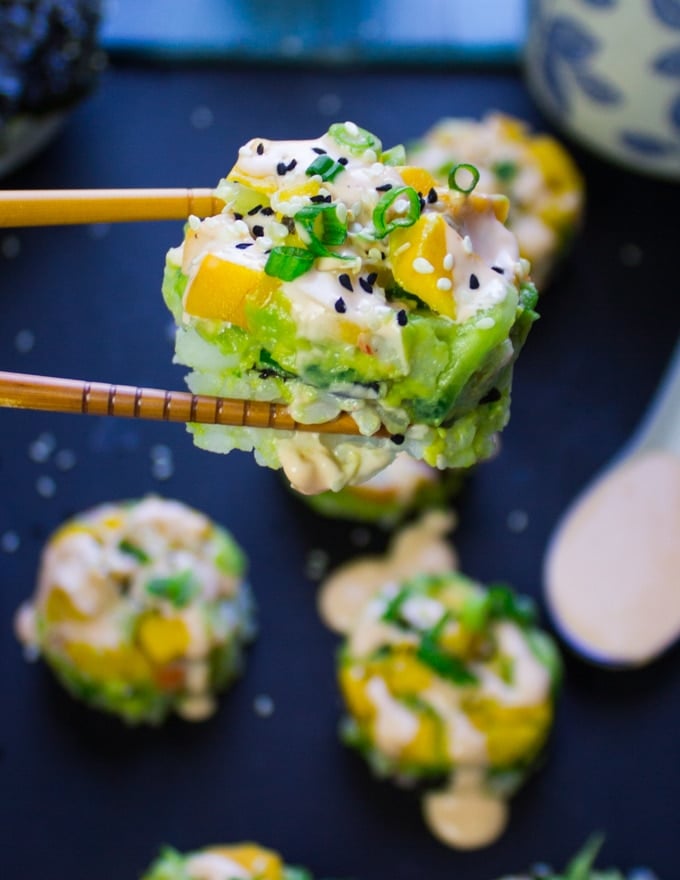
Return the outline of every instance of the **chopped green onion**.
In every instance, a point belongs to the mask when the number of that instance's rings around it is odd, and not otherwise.
[[[469,631],[473,632],[477,632],[481,631],[487,622],[490,608],[490,599],[489,594],[485,592],[481,593],[474,592],[465,598],[465,599],[459,615],[460,622],[463,627]]]
[[[308,271],[314,262],[315,256],[312,252],[304,249],[290,246],[279,246],[273,248],[268,256],[264,271],[269,276],[278,278],[284,281],[292,281]]]
[[[601,848],[604,841],[604,837],[601,833],[590,837],[582,849],[569,863],[564,872],[564,880],[588,880],[591,876],[591,871],[598,853]]]
[[[455,166],[450,172],[448,178],[449,189],[453,189],[465,194],[471,193],[476,186],[480,178],[480,172],[475,166],[467,163],[462,163]],[[469,175],[471,179],[466,187],[463,182],[465,178],[460,179],[461,174],[465,175]]]
[[[382,150],[382,145],[380,140],[376,136],[364,129],[351,123],[336,123],[330,126],[328,133],[336,142],[344,146],[354,155],[360,155],[370,149],[374,150],[376,154],[380,154]]]
[[[476,684],[478,679],[465,665],[461,660],[444,652],[430,635],[426,634],[422,639],[415,654],[419,660],[439,675],[460,685],[467,685]]]
[[[295,214],[294,219],[300,236],[307,245],[310,252],[317,256],[341,256],[329,250],[329,246],[336,246],[344,243],[347,236],[347,225],[338,218],[337,205],[329,204],[308,205]]]
[[[511,620],[524,627],[532,626],[536,620],[536,606],[530,597],[516,594],[507,584],[499,584],[490,585],[488,592],[489,606],[489,614],[490,618]]]
[[[539,295],[537,289],[533,283],[534,282],[526,281],[520,285],[519,305],[526,311],[534,311],[538,301]]]
[[[381,620],[399,625],[403,625],[403,619],[401,615],[401,607],[412,592],[407,588],[402,588],[395,596],[391,598],[385,610],[381,616]]]
[[[406,151],[403,144],[398,144],[388,150],[383,152],[380,157],[380,161],[387,166],[401,166],[406,164]]]
[[[142,563],[148,563],[150,559],[149,555],[141,548],[126,539],[122,539],[117,546],[119,550],[133,557]]]
[[[414,224],[420,217],[420,200],[416,190],[408,185],[391,189],[383,195],[377,204],[373,212],[373,223],[377,238],[383,238],[399,227],[408,227]],[[394,203],[401,198],[406,199],[409,204],[408,211],[403,215],[394,215],[387,221],[387,216]]]
[[[162,578],[155,578],[146,583],[146,591],[151,595],[168,601],[178,608],[185,607],[198,592],[198,586],[191,571],[187,569],[175,575]]]
[[[332,158],[331,156],[324,154],[317,157],[307,168],[305,172],[307,176],[320,175],[323,181],[332,181],[340,172],[344,170],[345,166]]]
[[[506,161],[499,161],[491,165],[491,169],[501,182],[507,183],[511,182],[516,176],[519,170],[517,164],[511,161],[504,160]]]

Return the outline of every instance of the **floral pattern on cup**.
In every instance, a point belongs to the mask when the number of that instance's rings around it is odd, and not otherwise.
[[[533,0],[526,59],[528,85],[544,111],[569,134],[601,153],[638,170],[680,178],[680,0]]]

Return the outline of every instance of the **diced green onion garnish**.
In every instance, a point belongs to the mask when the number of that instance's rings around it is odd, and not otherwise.
[[[349,152],[358,156],[370,149],[374,150],[378,156],[382,150],[382,143],[376,136],[364,129],[351,123],[335,123],[329,127],[329,135],[338,143],[348,148]]]
[[[449,188],[467,194],[471,193],[476,186],[480,178],[480,172],[475,166],[467,163],[462,163],[455,166],[450,172],[448,178],[448,182]],[[465,186],[465,180],[469,177],[468,184]]]
[[[141,548],[126,539],[122,539],[117,546],[119,550],[133,557],[142,563],[148,563],[150,559],[149,555]]]
[[[474,592],[465,598],[463,605],[460,611],[459,618],[461,623],[464,628],[472,632],[478,632],[482,630],[488,619],[490,604],[489,594],[485,592],[481,593]]]
[[[344,170],[345,166],[332,158],[331,156],[324,154],[317,157],[307,168],[305,172],[307,176],[320,175],[323,181],[332,181],[340,172]]]
[[[380,157],[382,164],[389,166],[401,166],[406,164],[406,151],[403,144],[398,144],[382,153]]]
[[[341,256],[329,250],[329,246],[335,246],[343,244],[347,236],[347,225],[338,218],[336,205],[331,204],[308,205],[295,214],[294,218],[300,236],[313,254],[317,256]]]
[[[589,880],[591,875],[591,871],[598,853],[605,839],[601,833],[590,837],[584,846],[569,863],[564,872],[564,880]]]
[[[411,186],[404,186],[391,189],[383,195],[377,204],[373,212],[373,223],[377,239],[381,239],[399,227],[408,227],[414,224],[420,217],[420,200],[417,192]],[[403,198],[407,200],[409,204],[407,212],[402,215],[394,215],[387,221],[387,215],[390,209],[396,201]]]
[[[402,606],[410,594],[409,588],[403,588],[393,597],[389,601],[385,610],[381,616],[381,619],[386,622],[393,623],[397,625],[403,625],[403,620],[401,614],[401,610]]]
[[[492,165],[491,168],[494,173],[502,182],[507,183],[511,182],[516,176],[518,172],[518,167],[516,163],[507,160],[497,162]]]
[[[312,266],[315,256],[312,252],[304,249],[290,246],[279,246],[273,248],[268,256],[264,271],[269,276],[278,278],[284,281],[292,281],[307,272]]]
[[[517,594],[508,586],[504,584],[494,584],[489,587],[488,593],[489,605],[489,617],[497,619],[513,620],[521,626],[530,627],[535,623],[537,615],[535,603],[530,597]]]
[[[478,679],[465,665],[461,660],[444,652],[430,635],[425,635],[419,644],[416,655],[419,660],[439,675],[460,685],[467,685],[476,684]]]
[[[530,311],[534,311],[538,301],[539,295],[537,290],[533,282],[525,281],[520,285],[519,305],[525,310]]]
[[[175,575],[162,578],[155,578],[146,583],[146,593],[171,602],[176,608],[182,608],[188,604],[198,591],[198,586],[191,571],[187,569]]]

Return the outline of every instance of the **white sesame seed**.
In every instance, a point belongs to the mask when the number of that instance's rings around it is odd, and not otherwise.
[[[190,116],[190,123],[192,127],[198,130],[204,130],[212,126],[214,119],[213,111],[209,107],[202,105],[193,109]]]
[[[395,201],[393,206],[394,212],[398,214],[402,214],[406,212],[410,206],[410,202],[406,199],[400,198]]]
[[[523,510],[517,509],[512,511],[508,514],[506,522],[508,530],[514,533],[520,533],[526,530],[529,522],[529,517],[527,512]]]
[[[371,248],[368,252],[368,257],[373,263],[380,261],[382,258],[381,252],[376,248]]]
[[[38,463],[44,463],[49,459],[56,446],[56,439],[53,434],[45,432],[40,435],[30,444],[28,453],[31,460]]]
[[[373,149],[367,149],[363,155],[363,159],[367,162],[375,162],[377,159],[377,155]]]
[[[345,223],[347,216],[347,208],[344,202],[339,202],[336,207],[336,214],[337,218],[340,223]]]
[[[15,347],[19,353],[25,354],[29,352],[33,349],[35,342],[35,335],[31,330],[25,329],[18,332],[15,338]]]
[[[187,222],[191,230],[195,231],[199,229],[201,224],[200,218],[195,215],[191,214],[188,218]]]
[[[251,234],[248,225],[242,220],[238,220],[233,224],[233,229],[240,234]]]
[[[463,238],[462,245],[465,252],[469,254],[473,253],[473,247],[471,239],[469,235],[467,235]]]
[[[0,538],[0,547],[3,552],[10,554],[15,552],[19,549],[20,543],[20,538],[17,532],[12,530],[7,530]]]
[[[337,94],[329,93],[321,96],[318,101],[317,108],[322,115],[331,116],[335,116],[342,107],[342,100]]]
[[[475,327],[478,329],[492,329],[495,325],[495,320],[489,316],[486,316],[479,319],[475,322]]]
[[[453,254],[449,252],[445,256],[443,260],[443,268],[447,271],[449,271],[454,267],[455,259]]]
[[[273,699],[268,694],[261,694],[256,696],[253,702],[254,713],[263,718],[270,717],[273,713],[275,708]]]
[[[437,280],[436,285],[437,289],[443,291],[447,291],[452,289],[452,281],[448,278],[442,277]]]
[[[345,121],[345,127],[347,131],[352,137],[356,137],[359,133],[359,128],[354,122],[350,121]]]
[[[0,252],[4,258],[9,259],[15,258],[19,255],[21,248],[21,243],[19,237],[13,234],[9,234],[4,237],[0,243]]]
[[[267,250],[272,247],[273,243],[272,239],[266,235],[258,238],[256,244],[260,250]]]
[[[42,475],[36,480],[35,487],[37,493],[44,498],[52,498],[56,493],[56,484],[53,478],[47,475]]]
[[[67,471],[73,469],[77,460],[75,453],[69,449],[61,449],[55,453],[54,463],[57,468],[62,471]]]
[[[412,266],[415,272],[419,274],[431,274],[434,272],[434,268],[430,262],[426,259],[422,257],[418,257],[413,260]]]

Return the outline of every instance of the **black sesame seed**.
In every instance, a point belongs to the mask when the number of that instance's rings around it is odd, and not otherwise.
[[[313,147],[312,149],[315,153],[319,155],[323,155],[327,152],[325,149],[318,147]]]
[[[336,300],[334,305],[336,312],[341,313],[345,313],[347,309],[344,299],[341,297]]]
[[[344,166],[346,166],[348,163],[348,159],[345,157],[340,157],[337,161],[339,162],[338,163]]]
[[[491,269],[501,275],[504,274],[504,270],[502,267],[496,266],[492,266]]]
[[[238,221],[243,219],[243,214],[234,212],[236,213],[233,214],[234,219]]]
[[[427,198],[428,203],[433,204],[438,201],[438,196],[436,190],[433,188],[431,188],[428,193]]]
[[[373,293],[373,289],[372,285],[367,281],[369,280],[359,277],[359,284],[363,290],[367,293],[371,294]]]
[[[294,169],[297,165],[297,161],[295,158],[290,161],[286,167],[286,171],[290,171]]]
[[[420,193],[418,193],[419,203],[421,212],[423,211],[426,205],[426,201]]]
[[[263,206],[258,204],[248,211],[248,216],[253,216],[259,212]]]
[[[260,373],[260,377],[264,379],[268,378],[276,374],[275,373],[272,369],[264,368],[266,369],[261,370]]]
[[[390,183],[386,183],[382,185],[377,187],[376,186],[376,191],[381,192],[386,192],[393,188],[393,185]]]
[[[266,216],[270,216],[274,214],[274,210],[270,207],[266,206],[261,209],[261,213]]]
[[[344,273],[338,276],[338,280],[340,285],[349,291],[353,291],[353,286],[350,278],[348,274]]]
[[[368,275],[366,280],[370,285],[374,285],[377,279],[379,273],[373,272]]]
[[[252,233],[255,238],[261,237],[264,236],[264,228],[260,225],[256,225],[252,227]]]
[[[469,285],[470,289],[474,290],[479,288],[480,284],[478,277],[474,273],[470,275]]]
[[[319,204],[329,202],[331,201],[331,195],[317,195],[310,197],[310,201],[315,204]]]
[[[397,433],[392,435],[390,439],[396,445],[402,445],[405,440],[405,435]]]
[[[479,404],[485,404],[492,403],[498,401],[501,397],[501,391],[497,388],[493,388],[485,395],[480,399]]]
[[[397,314],[397,321],[400,326],[405,326],[408,322],[408,317],[406,311],[402,308]]]
[[[286,174],[288,169],[286,163],[282,162],[279,162],[276,167],[277,175],[282,176]]]
[[[263,155],[264,151],[264,144],[260,142],[257,147],[256,151],[258,155]]]
[[[380,383],[376,381],[375,381],[367,383],[367,387],[368,389],[375,392],[377,395],[380,391]]]
[[[239,249],[246,249],[252,246],[254,242],[242,242],[237,244],[236,243],[236,248]]]
[[[288,232],[292,234],[295,232],[295,222],[293,218],[289,216],[284,216],[281,221],[283,225],[287,228]]]

